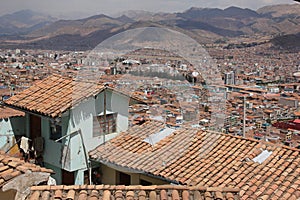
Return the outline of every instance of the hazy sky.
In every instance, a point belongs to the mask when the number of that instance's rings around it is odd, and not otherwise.
[[[128,10],[139,10],[156,11],[154,12],[163,11],[171,12],[178,11],[183,11],[191,7],[212,7],[225,8],[231,6],[237,6],[245,8],[250,8],[256,10],[256,9],[266,5],[279,4],[286,4],[295,3],[295,1],[289,0],[53,0],[49,1],[45,0],[5,0],[1,2],[0,15],[1,15],[24,9],[29,9],[57,16],[64,16],[81,17],[96,14],[113,14]]]

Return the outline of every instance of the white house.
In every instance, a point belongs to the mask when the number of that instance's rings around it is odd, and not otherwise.
[[[54,170],[56,174],[54,176],[58,184],[84,184],[84,179],[88,178],[90,173],[88,173],[89,163],[87,156],[87,152],[114,137],[120,132],[128,129],[128,109],[129,101],[133,99],[122,93],[98,83],[86,81],[80,81],[58,75],[52,75],[29,88],[5,101],[5,105],[18,110],[24,111],[26,124],[25,130],[26,136],[30,138],[35,147],[36,160],[46,167]]]
[[[25,126],[25,122],[24,118],[25,114],[24,112],[19,111],[3,106],[0,105],[0,150],[5,152],[9,152],[16,143],[19,137],[26,133],[24,131],[23,133]],[[13,154],[19,152],[10,152]]]

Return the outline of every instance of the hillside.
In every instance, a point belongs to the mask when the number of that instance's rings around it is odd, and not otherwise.
[[[241,37],[262,37],[267,36],[272,37],[280,35],[291,35],[300,33],[300,4],[286,5],[269,6],[258,9],[257,11],[235,7],[230,7],[225,9],[209,8],[191,8],[183,12],[175,13],[155,13],[143,11],[128,11],[115,18],[104,15],[97,15],[82,19],[76,20],[60,20],[53,22],[49,22],[52,18],[38,15],[28,11],[0,17],[0,19],[15,19],[10,21],[4,20],[0,21],[0,48],[12,48],[17,47],[21,48],[64,49],[73,50],[71,49],[81,50],[92,49],[102,41],[111,36],[122,31],[137,27],[153,26],[169,28],[182,32],[191,36],[201,43],[212,43],[216,40]],[[1,32],[1,24],[10,23],[4,26],[8,28]],[[16,27],[12,30],[19,30],[9,34],[10,27]],[[19,19],[22,14],[25,19]]]
[[[29,10],[22,10],[11,14],[7,14],[0,17],[0,36],[8,36],[24,34],[28,33],[32,31],[43,27],[57,20],[58,19],[52,18],[54,17],[49,16]]]

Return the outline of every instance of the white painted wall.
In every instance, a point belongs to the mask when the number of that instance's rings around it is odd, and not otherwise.
[[[50,139],[50,123],[49,118],[42,118],[41,124],[42,136],[45,140],[44,151],[44,160],[45,166],[53,169],[56,173],[54,176],[58,184],[61,183],[61,168],[71,172],[75,171],[75,184],[83,184],[84,178],[83,173],[87,168],[85,157],[89,156],[84,154],[83,142],[84,141],[86,149],[86,154],[91,150],[103,143],[103,136],[93,137],[93,117],[102,112],[103,112],[103,91],[95,98],[91,97],[79,104],[79,105],[63,114],[62,119],[62,136],[81,130],[83,138],[82,140],[79,134],[73,134],[65,139],[61,143],[57,143]],[[105,135],[105,142],[116,136],[119,132],[127,130],[128,126],[128,104],[129,98],[107,90],[106,94],[107,100],[107,110],[118,113],[117,120],[117,132],[111,134]],[[27,128],[29,125],[29,115],[27,114],[25,119]],[[66,151],[62,154],[64,147]],[[27,136],[29,136],[29,131],[27,131]]]
[[[62,168],[61,157],[62,143],[57,143],[50,139],[50,124],[49,119],[45,118],[42,118],[41,120],[41,124],[42,136],[44,139],[44,155],[43,153],[44,162],[51,165],[52,166],[54,166],[58,168]]]
[[[11,117],[13,118],[0,119],[0,150],[6,151],[7,150],[16,143],[14,135],[25,135],[26,133],[26,127],[25,123],[26,119],[25,117]]]
[[[78,175],[76,175],[76,180],[75,184],[83,184],[83,177],[78,177],[84,174],[81,172],[87,169],[87,165],[84,152],[83,143],[84,140],[87,155],[90,150],[95,148],[104,142],[109,140],[116,136],[119,132],[127,130],[128,126],[128,104],[129,98],[110,91],[106,92],[107,111],[110,111],[118,113],[117,120],[117,131],[118,132],[106,135],[104,140],[103,136],[93,137],[93,118],[102,112],[104,107],[103,100],[104,94],[103,92],[94,98],[95,97],[91,97],[74,108],[70,111],[69,115],[69,119],[67,127],[67,134],[78,131],[80,129],[82,133],[83,142],[79,134],[75,134],[70,137],[70,144],[69,148],[71,149],[70,162],[70,168],[66,169],[69,171],[75,171],[79,170]],[[88,155],[85,156],[88,158]]]

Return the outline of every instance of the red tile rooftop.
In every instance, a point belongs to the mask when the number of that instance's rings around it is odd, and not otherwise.
[[[148,186],[134,185],[130,186],[116,185],[82,185],[78,186],[35,186],[31,187],[31,191],[30,195],[25,200],[50,200],[54,199],[67,200],[78,200],[95,199],[110,200],[112,199],[119,200],[123,199],[130,200],[136,199],[141,200],[188,200],[192,199],[196,200],[200,199],[207,200],[234,200],[239,198],[238,194],[239,190],[234,188],[215,188],[197,187],[193,187],[174,185],[154,185]]]
[[[12,97],[5,101],[6,105],[14,108],[28,111],[52,117],[60,116],[63,112],[72,107],[91,96],[96,94],[104,89],[103,85],[90,82],[76,81],[70,78],[66,78],[59,75],[53,75],[46,78],[27,89]]]
[[[3,119],[13,117],[20,117],[25,116],[25,113],[20,111],[14,110],[14,109],[3,106],[0,105],[0,119]]]
[[[23,160],[19,159],[21,158],[12,157],[0,151],[0,188],[11,180],[20,175],[23,174],[30,172],[38,172],[53,173],[52,169],[47,169],[34,164],[28,163]]]
[[[89,153],[91,159],[101,163],[138,171],[144,173],[172,182],[190,185],[202,185],[206,187],[236,187],[241,188],[240,194],[242,198],[250,197],[256,193],[256,198],[264,198],[271,199],[276,195],[281,199],[286,195],[290,195],[292,200],[300,197],[300,193],[294,192],[292,194],[290,188],[300,191],[300,181],[299,170],[300,163],[299,150],[281,145],[274,144],[220,133],[200,131],[196,129],[179,129],[152,146],[142,140],[152,134],[159,132],[164,126],[162,123],[150,121],[140,126],[135,126],[126,132],[121,133],[120,135],[103,145],[101,145]],[[260,163],[253,160],[266,150],[272,153]],[[275,193],[274,184],[281,186],[282,193]]]

